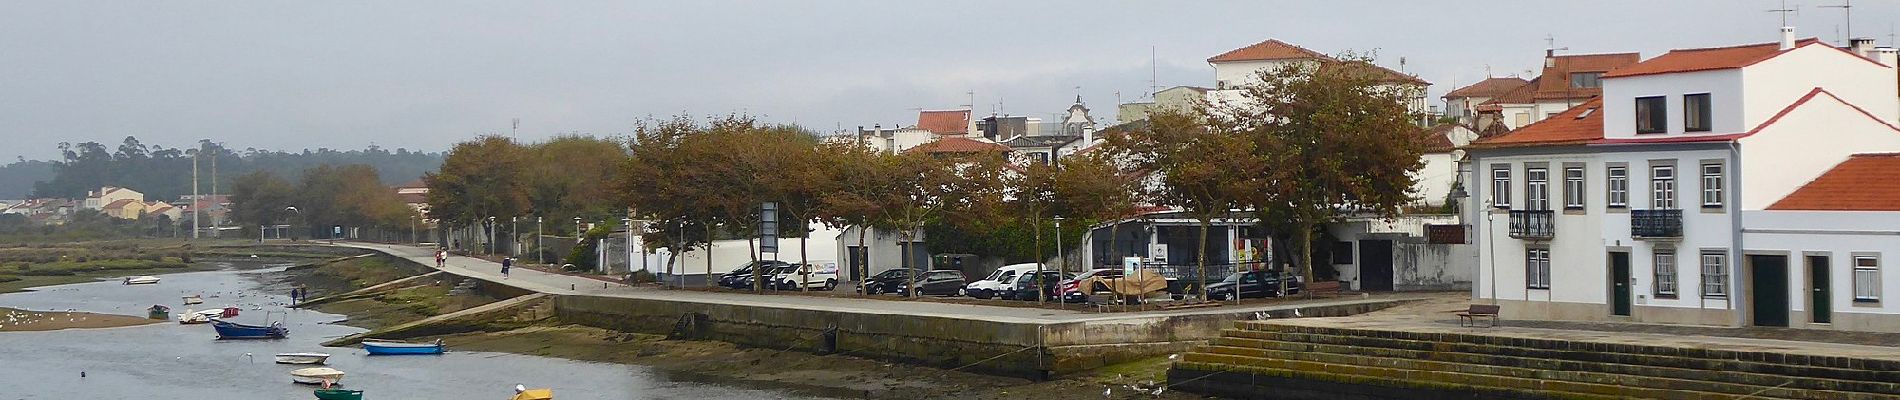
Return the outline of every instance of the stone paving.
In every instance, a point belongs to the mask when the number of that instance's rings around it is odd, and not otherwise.
[[[1410,294],[1375,296],[1359,298],[1279,302],[1265,304],[1119,313],[1106,313],[1066,310],[911,301],[788,295],[783,296],[728,292],[713,292],[636,287],[584,277],[558,274],[516,267],[506,279],[500,273],[499,263],[471,257],[451,256],[444,271],[456,274],[476,277],[542,293],[590,295],[754,306],[828,310],[857,313],[918,315],[1017,323],[1112,322],[1181,315],[1240,314],[1312,307],[1445,297],[1441,294]],[[434,266],[433,248],[401,245],[365,243],[339,243],[339,245],[373,250],[405,258],[424,265]]]

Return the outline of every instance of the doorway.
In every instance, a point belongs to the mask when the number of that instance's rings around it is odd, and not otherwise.
[[[1630,316],[1632,305],[1630,281],[1631,272],[1630,259],[1630,254],[1626,252],[1609,252],[1609,260],[1611,273],[1610,280],[1610,286],[1612,302],[1612,314],[1616,316]]]
[[[1368,291],[1394,291],[1393,248],[1393,240],[1360,240],[1359,266],[1361,290]]]
[[[1817,255],[1807,257],[1811,289],[1811,297],[1809,305],[1810,323],[1831,323],[1831,285],[1829,271],[1830,257]]]
[[[1773,255],[1748,255],[1747,259],[1750,267],[1751,283],[1749,295],[1752,300],[1752,312],[1755,326],[1784,327],[1789,326],[1789,291],[1787,269],[1787,256]]]

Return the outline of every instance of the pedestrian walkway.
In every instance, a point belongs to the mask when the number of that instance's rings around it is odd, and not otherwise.
[[[527,290],[545,293],[587,295],[767,307],[776,307],[873,314],[901,314],[1018,323],[1112,322],[1118,320],[1145,319],[1164,316],[1246,314],[1304,308],[1387,302],[1399,299],[1425,298],[1430,295],[1363,298],[1185,309],[1119,313],[1103,313],[1066,310],[944,303],[927,301],[906,301],[790,295],[763,295],[744,293],[712,292],[635,287],[623,284],[516,267],[506,279],[501,275],[499,263],[476,258],[451,256],[443,270],[453,274],[475,277]],[[366,243],[340,243],[340,245],[373,250],[405,258],[424,265],[434,265],[434,248]]]

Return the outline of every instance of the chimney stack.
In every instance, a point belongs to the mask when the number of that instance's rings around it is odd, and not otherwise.
[[[1780,50],[1787,50],[1792,49],[1795,45],[1794,27],[1785,26],[1780,28],[1781,36]]]
[[[1854,38],[1849,40],[1849,50],[1853,53],[1868,59],[1878,61],[1875,57],[1874,50],[1875,41],[1871,38]]]
[[[1554,54],[1555,50],[1554,48],[1546,48],[1546,56],[1544,66],[1546,68],[1555,68],[1555,58]]]
[[[1897,62],[1900,62],[1900,53],[1897,53],[1895,48],[1889,47],[1879,47],[1874,50],[1874,60],[1890,68],[1895,67]]]

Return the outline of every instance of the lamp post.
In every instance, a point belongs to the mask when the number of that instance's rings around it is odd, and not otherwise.
[[[576,241],[581,240],[583,234],[583,230],[581,229],[582,223],[582,217],[575,217],[574,220],[576,228]]]
[[[507,255],[511,257],[519,254],[520,242],[518,236],[518,217],[511,217],[510,220],[511,224],[510,231],[511,246]]]
[[[545,264],[544,254],[545,252],[542,246],[542,230],[544,219],[542,216],[536,216],[536,247],[535,247],[537,258],[537,264]]]
[[[626,259],[629,275],[631,275],[632,268],[633,246],[634,231],[633,224],[633,220],[630,218],[623,218],[623,222],[626,227]]]
[[[1058,214],[1053,217],[1055,231],[1056,253],[1058,258],[1057,267],[1058,271],[1066,273],[1066,259],[1062,244],[1063,241],[1061,228],[1064,218]]]
[[[487,219],[486,229],[488,234],[487,249],[487,253],[491,255],[495,254],[496,219],[494,216],[488,216]]]

